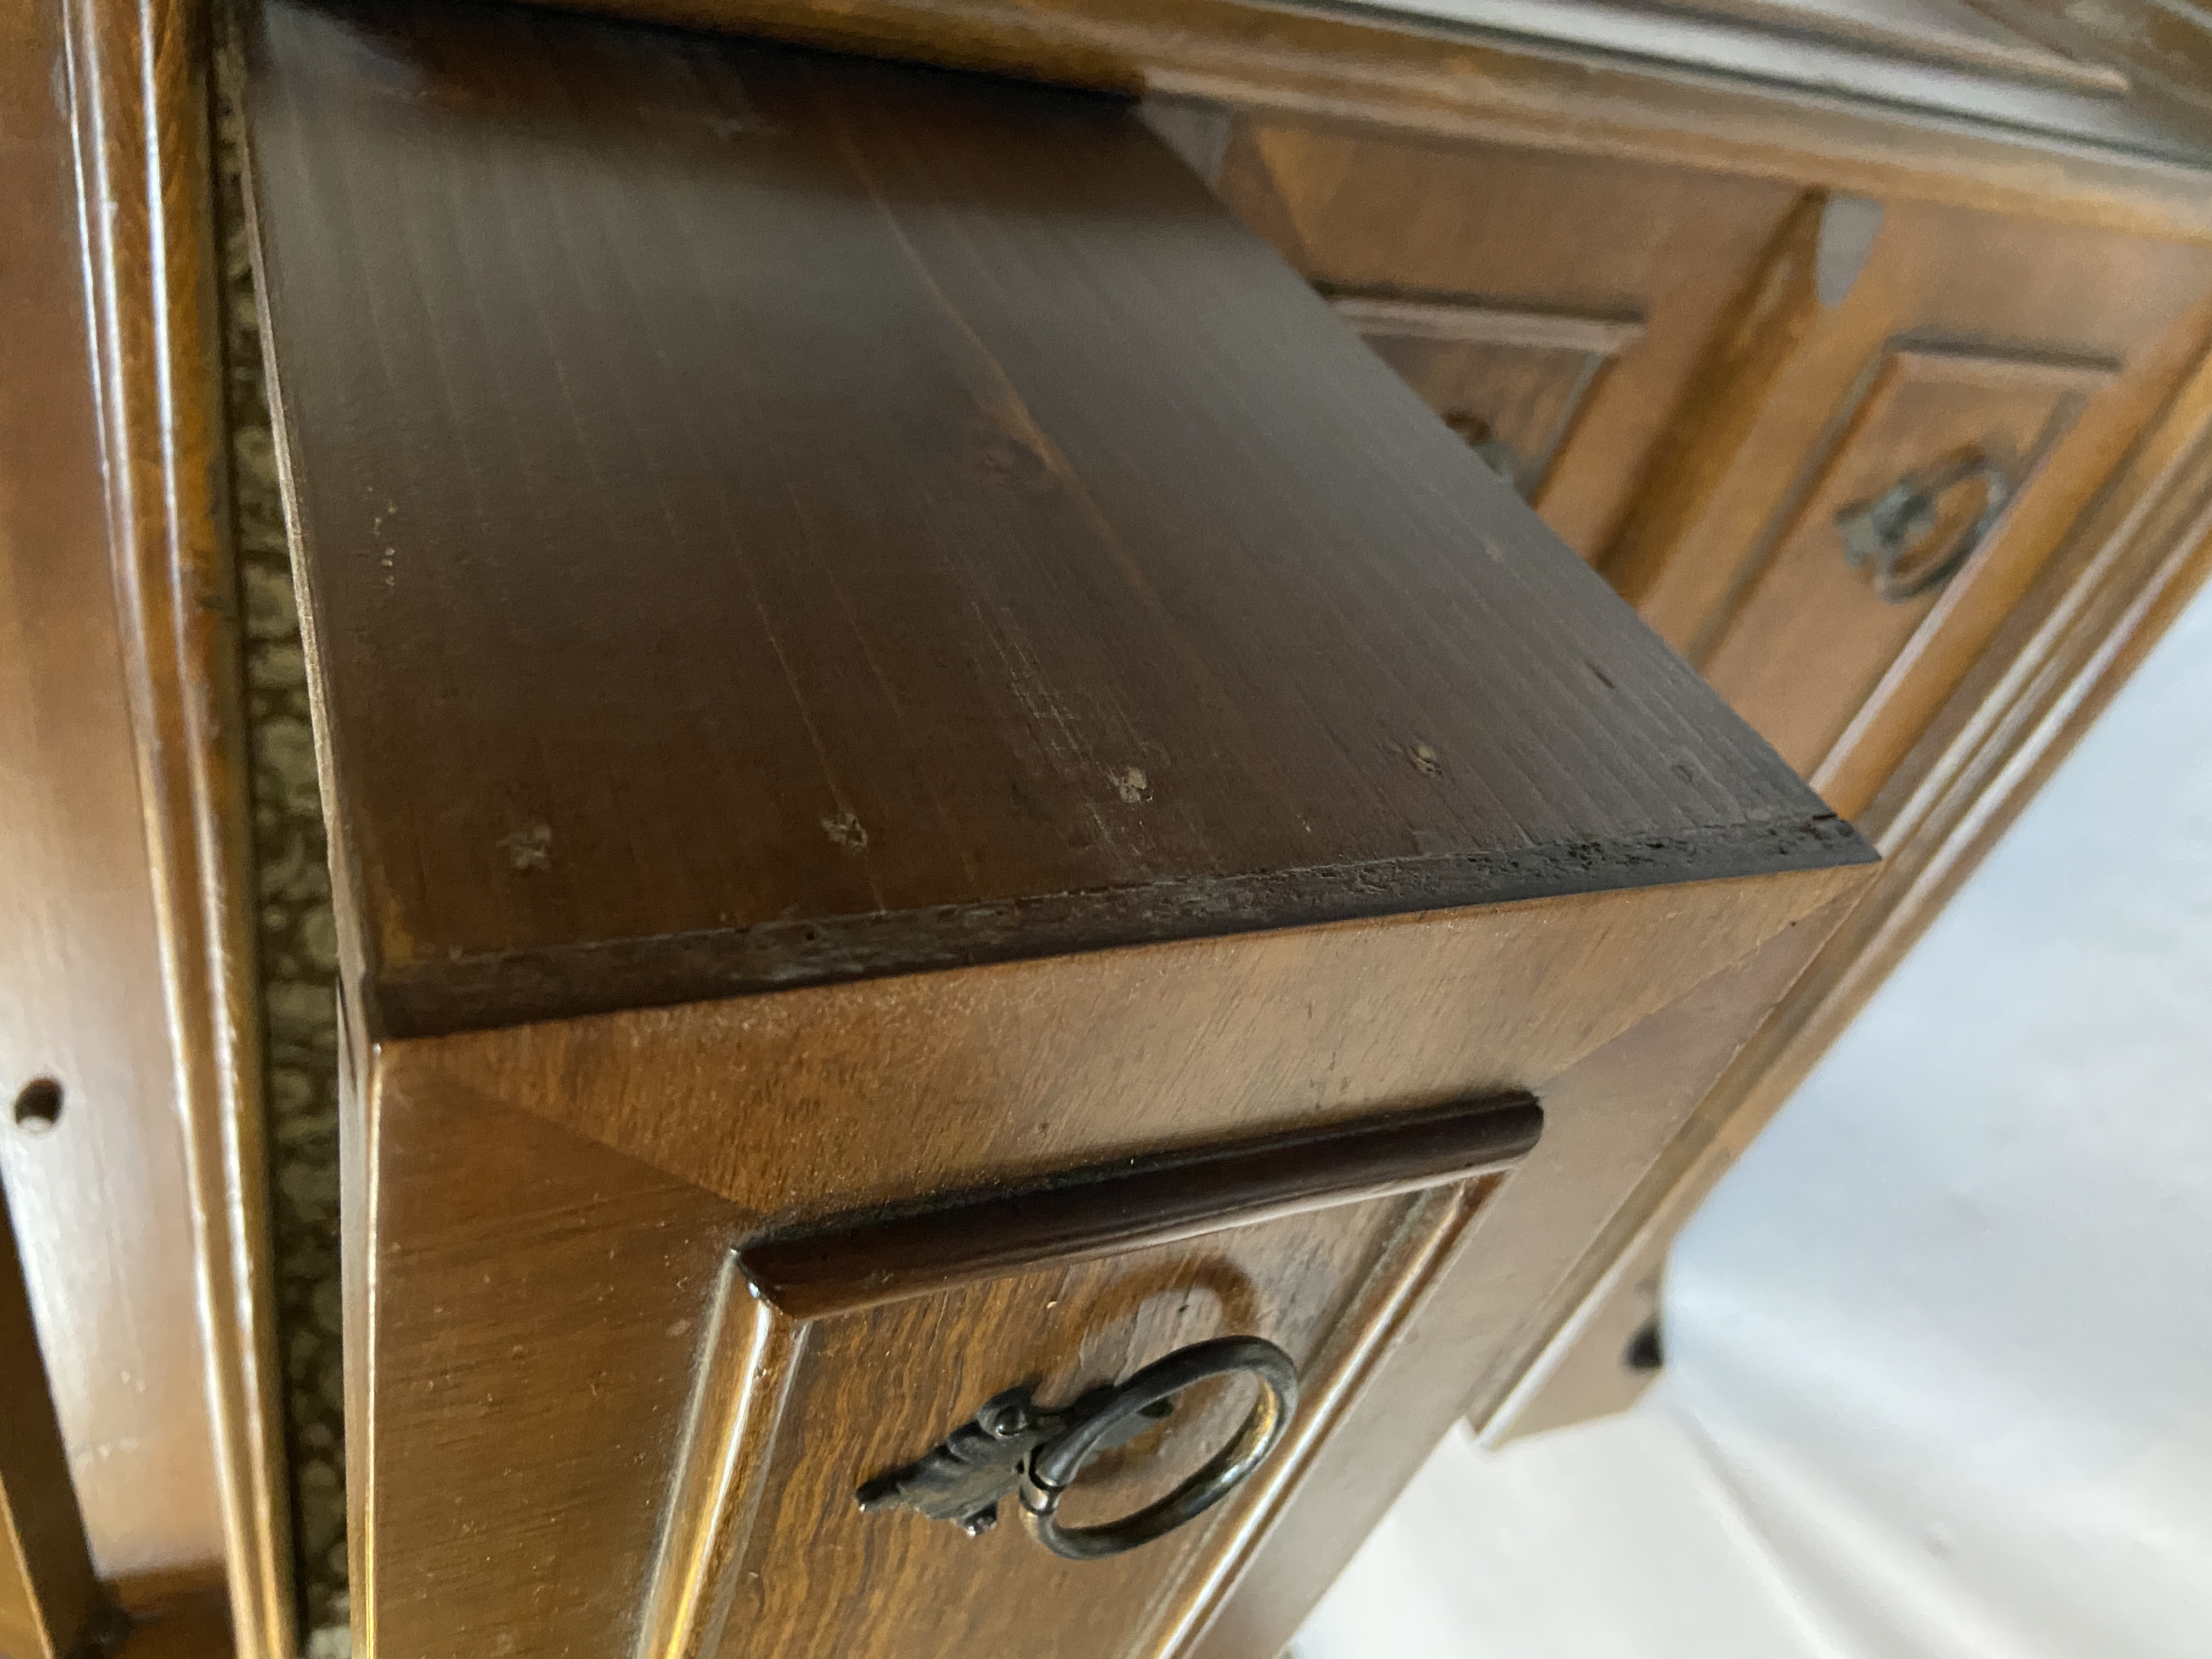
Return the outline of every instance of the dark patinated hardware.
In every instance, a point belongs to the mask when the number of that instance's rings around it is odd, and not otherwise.
[[[865,1512],[906,1507],[929,1519],[951,1521],[973,1537],[996,1525],[999,1502],[1017,1492],[1034,1533],[1054,1553],[1076,1559],[1097,1559],[1131,1549],[1194,1518],[1227,1495],[1270,1454],[1285,1431],[1297,1399],[1296,1370],[1284,1351],[1258,1337],[1230,1337],[1193,1345],[1146,1367],[1118,1385],[1096,1387],[1059,1410],[1040,1409],[1028,1384],[1003,1390],[922,1458],[868,1480],[855,1495]],[[1260,1395],[1237,1435],[1207,1464],[1160,1501],[1104,1527],[1063,1529],[1056,1521],[1058,1502],[1091,1455],[1125,1443],[1172,1411],[1172,1396],[1200,1380],[1238,1371],[1249,1371],[1260,1383]]]
[[[1871,566],[1875,595],[1887,604],[1906,604],[1943,585],[1960,571],[1993,531],[2011,501],[2014,485],[2008,471],[1994,459],[1974,452],[1921,474],[1906,476],[1876,499],[1847,507],[1835,519],[1846,565],[1854,569]],[[1939,552],[1924,552],[1907,568],[1908,557],[1937,530],[1942,498],[1955,488],[1978,482],[1984,489],[1979,514]]]

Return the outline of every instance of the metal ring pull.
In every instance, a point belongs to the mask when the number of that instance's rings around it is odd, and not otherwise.
[[[1000,1499],[1018,1492],[1036,1537],[1055,1553],[1071,1559],[1097,1559],[1117,1554],[1158,1538],[1202,1514],[1235,1490],[1279,1444],[1296,1407],[1297,1382],[1294,1364],[1279,1346],[1261,1338],[1239,1335],[1194,1344],[1149,1365],[1119,1384],[1093,1389],[1060,1411],[1040,1410],[1026,1385],[1004,1391],[921,1459],[867,1481],[856,1494],[864,1511],[907,1507],[928,1518],[951,1521],[973,1536],[995,1526]],[[1096,1527],[1064,1528],[1056,1519],[1059,1504],[1091,1455],[1127,1441],[1172,1410],[1173,1397],[1200,1381],[1248,1371],[1259,1382],[1259,1396],[1236,1435],[1200,1468],[1164,1498],[1120,1520]]]
[[[1942,586],[1959,572],[1994,529],[2011,501],[2014,485],[2008,471],[1992,457],[1978,451],[1916,476],[1909,474],[1877,498],[1844,508],[1835,519],[1846,564],[1854,569],[1871,564],[1876,597],[1888,604],[1906,604]],[[1978,479],[1984,484],[1984,500],[1980,512],[1946,551],[1921,558],[1910,568],[1905,568],[1907,556],[1937,528],[1941,498],[1952,490]]]
[[[1261,1338],[1245,1336],[1218,1339],[1189,1346],[1145,1368],[1117,1387],[1094,1413],[1031,1454],[1021,1487],[1022,1502],[1037,1539],[1054,1553],[1072,1559],[1097,1559],[1127,1551],[1183,1525],[1227,1496],[1269,1455],[1281,1439],[1295,1409],[1297,1384],[1293,1364],[1281,1349]],[[1260,1384],[1259,1395],[1236,1436],[1201,1468],[1164,1498],[1118,1521],[1097,1527],[1063,1528],[1057,1520],[1057,1504],[1086,1460],[1124,1425],[1138,1425],[1141,1416],[1200,1381],[1242,1371],[1252,1374]]]

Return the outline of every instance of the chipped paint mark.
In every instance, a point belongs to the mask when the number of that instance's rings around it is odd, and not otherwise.
[[[1442,775],[1443,768],[1439,758],[1431,746],[1425,742],[1417,742],[1408,746],[1406,753],[1415,769],[1426,775],[1437,776]]]
[[[536,821],[500,839],[498,845],[507,853],[512,866],[518,871],[543,871],[551,868],[550,846],[554,836],[550,825]]]
[[[1140,768],[1127,767],[1116,769],[1109,769],[1107,775],[1121,799],[1126,804],[1138,805],[1151,800],[1151,788],[1146,774]]]
[[[396,575],[394,569],[396,556],[396,548],[387,545],[383,550],[380,562],[384,574],[385,585],[389,588],[396,586]]]
[[[854,811],[848,808],[834,816],[823,816],[819,822],[831,841],[848,853],[858,854],[866,848],[869,839],[867,832]]]

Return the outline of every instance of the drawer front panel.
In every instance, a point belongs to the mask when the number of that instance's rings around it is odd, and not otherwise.
[[[1431,1262],[1487,1189],[1368,1201],[1057,1270],[1038,1271],[813,1322],[778,1338],[755,1328],[775,1317],[745,1297],[735,1273],[718,1339],[728,1352],[705,1372],[705,1389],[752,1386],[763,1402],[738,1425],[736,1454],[710,1435],[696,1438],[691,1455],[758,1472],[723,1495],[723,1514],[676,1516],[670,1544],[682,1552],[687,1527],[750,1521],[720,1633],[653,1647],[738,1659],[837,1655],[842,1659],[920,1659],[927,1654],[1019,1652],[1038,1628],[1038,1607],[1053,1607],[1053,1651],[1069,1659],[1110,1659],[1163,1651],[1198,1616],[1243,1534],[1264,1521],[1270,1494],[1294,1474],[1300,1448]],[[1003,1389],[1030,1382],[1042,1403],[1055,1407],[1192,1343],[1243,1334],[1272,1340],[1298,1363],[1305,1396],[1288,1439],[1232,1498],[1168,1536],[1103,1561],[1066,1561],[1031,1538],[1011,1500],[981,1537],[907,1510],[863,1514],[854,1496],[862,1480],[918,1457]],[[1097,1525],[1158,1498],[1235,1435],[1253,1385],[1230,1378],[1189,1391],[1162,1424],[1093,1462],[1065,1500],[1070,1524]],[[759,1376],[763,1343],[777,1375]]]
[[[2009,502],[2036,487],[2045,456],[2075,424],[2089,399],[2111,383],[2119,366],[2108,360],[2036,356],[1896,342],[1876,356],[1840,410],[1833,440],[1808,459],[1765,559],[1711,630],[1701,658],[1708,678],[1802,775],[1816,778],[1860,711],[1877,696],[1884,675],[1923,634],[1942,629],[1946,592],[1992,575],[1990,566],[2033,558],[2038,551],[2010,534]],[[1846,519],[1889,532],[1884,550],[1866,556],[1846,532]],[[1884,581],[1885,559],[1893,549],[1901,556]]]
[[[1332,296],[1339,314],[1525,499],[1538,500],[1552,474],[1554,463],[1603,374],[1644,337],[1644,324],[1636,316],[1540,312],[1492,304],[1405,300],[1392,296],[1343,293]]]
[[[1224,153],[1218,188],[1226,204],[1329,295],[1393,304],[1395,314],[1369,310],[1346,318],[1462,436],[1510,446],[1516,483],[1570,546],[1595,560],[1618,528],[1732,297],[1751,276],[1798,192],[1789,183],[1497,146],[1407,142],[1268,118],[1240,122]]]

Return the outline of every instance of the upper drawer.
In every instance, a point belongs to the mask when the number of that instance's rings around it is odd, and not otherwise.
[[[1641,494],[1602,566],[1640,609],[1841,812],[1863,811],[2202,349],[2212,311],[2212,251],[1950,209],[1812,197],[1783,228],[1717,341],[1677,422],[1674,463]]]
[[[1224,155],[1217,185],[1225,203],[1340,304],[1340,313],[1451,426],[1501,469],[1570,545],[1594,560],[1608,543],[1731,295],[1743,283],[1796,194],[1788,185],[1666,167],[1498,147],[1388,139],[1254,118],[1238,122]]]
[[[368,1653],[621,1651],[645,1620],[653,1652],[910,1655],[1003,1648],[1013,1608],[1054,1652],[1141,1655],[1161,1619],[1202,1621],[1261,1531],[1320,1510],[1261,1498],[1078,1579],[1055,1559],[852,1506],[855,1489],[1022,1382],[1052,1406],[1196,1337],[1262,1337],[1317,1380],[1304,1417],[1318,1458],[1339,1436],[1328,1378],[1356,1382],[1457,1233],[1397,1198],[1073,1262],[1052,1237],[1013,1247],[967,1281],[873,1297],[913,1265],[910,1237],[879,1242],[848,1304],[798,1306],[784,1275],[719,1280],[735,1249],[823,1249],[821,1228],[1012,1188],[1048,1214],[1129,1164],[1247,1138],[1353,1132],[1471,1095],[1556,1088],[1563,1105],[1484,1273],[1438,1370],[1362,1404],[1387,1481],[1432,1445],[1478,1363],[1508,1366],[1723,1053],[1857,884],[1870,853],[1119,100],[512,8],[270,0],[252,25],[246,103],[258,264],[336,857],[343,980],[356,1029],[346,1216],[356,1609]]]
[[[1845,814],[1868,805],[2203,345],[2212,255],[2203,249],[1947,208],[1799,192],[1787,185],[1623,161],[1363,136],[1249,118],[1233,129],[1219,171],[1221,195],[1335,301],[1343,317]],[[1869,546],[1855,558],[1839,518]]]
[[[250,108],[260,268],[342,891],[349,973],[374,1036],[398,1037],[1141,944],[1849,861],[1865,849],[1120,101],[682,34],[641,36],[516,9],[335,11],[270,6]]]
[[[2014,595],[2042,548],[2014,529],[2014,516],[2092,402],[2115,382],[2120,365],[2112,359],[1920,343],[1908,337],[1887,343],[1863,374],[1822,450],[1808,460],[1791,502],[1735,592],[1699,640],[1705,674],[1815,786],[1859,794],[1895,760],[1863,753],[1910,690],[1941,696],[1940,683],[1911,689],[1891,678],[1954,679],[1986,635],[1987,621],[1963,609],[1978,591],[1985,613],[1999,588]]]

